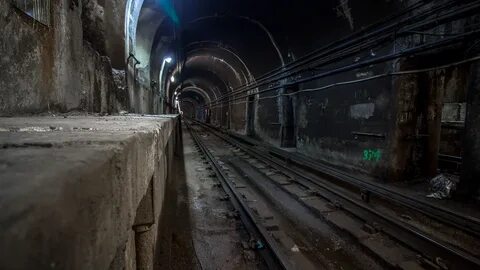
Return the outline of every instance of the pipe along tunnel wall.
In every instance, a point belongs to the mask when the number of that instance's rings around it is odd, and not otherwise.
[[[381,181],[398,182],[431,177],[437,169],[464,176],[461,181],[467,184],[465,190],[478,190],[478,181],[471,180],[480,173],[473,163],[462,164],[463,160],[477,160],[475,132],[474,123],[475,100],[468,99],[476,89],[475,77],[477,66],[472,62],[434,69],[474,57],[478,54],[478,2],[469,0],[456,4],[452,1],[363,1],[283,2],[233,1],[227,7],[237,11],[229,15],[217,11],[227,8],[222,1],[214,1],[208,6],[175,0],[174,8],[182,24],[170,18],[158,1],[148,0],[77,1],[51,0],[51,24],[44,25],[29,16],[10,1],[0,2],[0,53],[2,57],[0,64],[0,115],[76,111],[107,114],[123,111],[154,114],[174,112],[175,92],[201,92],[197,105],[189,114],[228,130],[269,142],[278,147],[293,148],[299,153],[347,170],[372,176]],[[159,84],[163,58],[173,56],[173,63],[166,68]],[[380,76],[425,68],[433,69],[415,74]],[[186,106],[193,104],[190,93],[178,98],[191,101]],[[163,93],[160,84],[167,87]]]
[[[35,263],[45,267],[102,269],[133,264],[128,258],[136,258],[136,263],[148,265],[152,260],[150,254],[161,203],[156,201],[170,181],[165,174],[172,155],[170,140],[176,137],[177,119],[148,116],[125,116],[128,112],[142,114],[175,113],[176,97],[187,116],[212,124],[226,131],[268,143],[349,173],[363,175],[372,184],[401,182],[413,190],[439,173],[452,174],[459,186],[455,200],[477,199],[480,184],[479,95],[479,27],[480,1],[476,0],[382,0],[350,1],[346,0],[306,1],[248,0],[236,1],[210,0],[208,5],[201,1],[113,0],[10,0],[0,2],[0,115],[12,117],[0,119],[1,153],[0,157],[2,226],[1,262],[28,268]],[[28,2],[49,4],[49,18],[36,18],[19,4]],[[172,58],[172,64],[164,66],[166,57]],[[21,245],[34,247],[25,250]]]

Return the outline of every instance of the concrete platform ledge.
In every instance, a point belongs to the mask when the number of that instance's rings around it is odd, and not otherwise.
[[[157,233],[156,227],[161,214],[164,191],[168,183],[172,157],[180,140],[179,119],[175,116],[127,116],[96,117],[92,116],[0,118],[0,269],[151,269]]]

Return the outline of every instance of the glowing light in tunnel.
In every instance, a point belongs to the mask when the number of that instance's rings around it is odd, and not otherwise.
[[[172,75],[170,79],[170,80],[173,84],[175,81],[175,77]]]
[[[160,71],[159,75],[160,89],[160,93],[165,93],[164,84],[163,82],[164,72],[166,64],[168,64],[172,63],[173,60],[172,57],[165,57],[162,62],[161,70]]]
[[[160,5],[168,16],[175,24],[179,24],[180,21],[173,4],[172,0],[158,0],[158,1]]]
[[[174,108],[178,110],[178,113],[183,114],[183,113],[180,106],[180,102],[178,98],[178,95],[175,99]]]

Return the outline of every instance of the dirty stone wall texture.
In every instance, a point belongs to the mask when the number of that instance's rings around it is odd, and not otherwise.
[[[392,90],[388,78],[372,82],[367,82],[357,85],[355,90],[348,86],[337,87],[328,91],[308,94],[301,94],[298,98],[296,114],[298,118],[297,135],[297,148],[299,152],[331,164],[354,170],[360,170],[373,173],[385,166],[384,160],[388,159],[385,147],[386,143],[385,136],[389,128],[389,122],[392,116],[391,105]],[[326,85],[340,81],[345,81],[361,75],[357,73],[349,76],[347,74],[326,80],[322,80],[322,85]]]
[[[297,151],[313,158],[346,168],[370,173],[379,174],[387,164],[382,159],[371,161],[364,161],[364,151],[383,149],[386,141],[383,136],[373,138],[356,134],[366,133],[385,134],[389,128],[389,122],[393,112],[391,110],[392,89],[391,80],[384,79],[348,86],[335,87],[324,91],[298,94],[293,101]],[[368,2],[348,1],[328,1],[322,4],[332,8],[300,10],[294,5],[287,11],[291,13],[304,12],[304,17],[300,20],[287,25],[285,31],[289,34],[286,40],[279,39],[279,43],[290,49],[284,54],[287,61],[291,61],[374,23],[386,16],[394,14],[407,5],[403,1]],[[282,103],[280,99],[261,99],[269,96],[273,96],[283,90],[276,92],[260,93],[255,115],[255,135],[264,140],[280,146],[283,121]],[[298,85],[296,90],[310,89],[344,81],[362,79],[391,69],[391,62],[329,77]],[[389,53],[393,47],[391,43],[371,51],[367,50],[329,65],[321,66],[317,72],[330,70],[373,58],[374,56]],[[317,27],[320,25],[335,25],[335,27]],[[381,153],[385,156],[389,153]]]
[[[40,24],[33,21],[11,7],[8,1],[0,1],[0,34],[2,38],[0,40],[0,68],[2,72],[0,75],[0,112],[4,113],[12,113],[18,111],[38,111],[47,108],[55,95],[52,71],[55,63],[55,60],[53,55],[55,47],[54,40],[55,33],[50,29]]]
[[[143,114],[147,113],[152,114],[157,114],[162,113],[157,109],[159,108],[154,106],[154,99],[159,98],[158,93],[154,92],[155,88],[151,87],[150,75],[149,67],[141,68],[135,67],[131,64],[128,69],[129,71],[128,78],[128,94],[130,102],[130,111],[134,113],[139,113]],[[136,63],[133,60],[132,63]]]
[[[109,58],[105,56],[101,56],[86,40],[83,47],[83,65],[81,71],[82,93],[80,108],[82,111],[106,113],[118,112],[127,108],[128,97],[125,91],[124,82],[124,71],[116,71],[115,78],[113,73]]]
[[[461,159],[464,149],[463,144],[464,138],[466,111],[466,95],[470,78],[470,63],[460,65],[394,78],[394,95],[393,111],[395,116],[392,120],[393,125],[388,137],[390,153],[395,155],[390,158],[390,163],[387,172],[390,180],[406,180],[421,177],[431,177],[437,174],[437,169],[443,170],[448,169],[439,160],[439,154],[455,156]],[[414,70],[437,67],[457,62],[473,56],[467,53],[473,41],[468,41],[461,44],[446,47],[400,60],[393,70]],[[479,17],[474,16],[442,24],[426,30],[434,35],[424,36],[414,35],[396,40],[397,49],[405,49],[440,40],[442,40],[441,33],[452,36],[471,31]]]
[[[350,34],[378,21],[384,17],[395,13],[407,5],[402,1],[352,1],[344,0],[338,1],[331,0],[327,1],[297,4],[293,1],[288,6],[284,7],[285,17],[294,15],[297,20],[293,20],[278,29],[272,25],[272,31],[281,47],[286,62],[292,61],[310,52],[317,50],[330,43],[338,40]],[[280,144],[280,138],[282,119],[280,118],[281,112],[281,100],[269,99],[259,100],[255,116],[255,133],[262,139]],[[321,86],[323,82],[318,82],[305,85],[300,85],[299,90],[313,86]],[[260,98],[275,95],[274,91],[259,95]],[[355,58],[342,62],[346,65],[351,64]],[[368,57],[368,51],[358,56],[363,58]],[[321,70],[327,70],[334,66],[322,66]],[[314,151],[312,147],[311,151],[306,149],[305,153]],[[317,135],[312,134],[314,139]],[[328,27],[334,25],[336,27]]]
[[[458,67],[419,75],[388,77],[341,86],[337,86],[321,91],[298,94],[294,105],[296,128],[296,146],[298,152],[332,165],[367,174],[390,181],[410,180],[416,177],[429,176],[436,172],[437,153],[461,155],[462,150],[461,143],[463,128],[449,129],[448,122],[455,122],[455,126],[463,126],[465,115],[465,94],[469,70],[468,64]],[[366,3],[354,1],[340,1],[350,6],[340,5],[336,15],[316,16],[330,25],[345,25],[345,29],[337,28],[332,32],[332,28],[315,30],[306,28],[305,32],[316,33],[317,36],[303,35],[298,37],[301,42],[291,42],[289,55],[299,56],[315,48],[305,47],[313,44],[318,48],[360,29],[390,14],[396,13],[408,4],[404,1],[388,1],[378,8],[381,12],[366,12]],[[465,47],[456,47],[426,55],[416,57],[417,63],[406,63],[401,59],[373,65],[306,83],[300,84],[298,90],[316,88],[341,82],[363,79],[374,75],[403,70],[429,68],[462,60]],[[468,18],[423,30],[439,35],[425,36],[413,35],[366,50],[332,64],[321,66],[319,72],[346,66],[441,39],[441,32],[451,36],[468,30],[474,19]],[[258,100],[255,127],[255,134],[262,139],[279,146],[281,142],[282,123],[281,102],[277,99]],[[261,97],[275,95],[271,92],[259,95]],[[315,42],[305,41],[306,37],[317,40]],[[425,139],[426,135],[432,138],[430,142]],[[370,14],[378,14],[377,19]],[[309,25],[319,26],[318,22]]]
[[[477,196],[480,191],[480,135],[480,66],[479,62],[471,64],[469,76],[467,98],[467,106],[465,122],[464,150],[463,159],[462,181],[460,182],[459,187],[460,193],[466,194],[470,194],[474,191],[477,191]],[[478,47],[476,50],[470,53],[480,53],[480,49]]]
[[[104,10],[105,33],[106,35],[106,43],[105,47],[106,47],[107,54],[111,60],[113,67],[117,69],[123,69],[125,64],[124,28],[123,26],[125,23],[125,16],[126,0],[105,0],[103,4]]]
[[[106,55],[106,51],[105,22],[105,12],[103,6],[100,5],[97,0],[82,0],[82,19],[83,39],[91,43],[92,47],[96,50],[102,55]]]
[[[93,116],[35,117],[5,117],[0,120],[0,126],[5,132],[0,133],[2,144],[0,150],[3,163],[8,164],[10,170],[1,170],[0,207],[2,213],[0,220],[0,269],[154,269],[153,265],[159,258],[162,233],[159,226],[160,222],[168,217],[165,213],[167,188],[171,188],[176,175],[172,173],[173,161],[181,146],[180,123],[176,116],[113,116],[99,117]]]
[[[0,115],[6,115],[52,111],[68,111],[77,110],[93,112],[111,112],[123,109],[124,100],[117,100],[116,96],[122,96],[113,82],[112,70],[108,59],[102,56],[102,45],[97,43],[91,46],[84,35],[84,27],[90,27],[95,24],[89,22],[87,16],[82,16],[82,1],[52,0],[51,26],[46,26],[41,24],[11,5],[9,1],[0,1],[0,12],[0,68],[3,72],[0,76]],[[98,5],[91,5],[92,11],[98,11]],[[89,18],[96,18],[95,23],[99,23],[98,16]]]
[[[469,80],[469,74],[470,66],[463,66],[448,69],[442,72],[441,71],[433,72],[428,74],[432,79],[436,79],[436,84],[438,88],[443,90],[443,104],[442,111],[441,132],[442,132],[439,152],[443,154],[454,156],[461,156],[464,150],[464,146],[461,142],[464,134],[464,126],[466,115],[466,105],[467,83]]]
[[[159,80],[151,75],[151,61],[157,57],[162,60],[162,56],[152,55],[153,43],[156,31],[163,20],[161,13],[142,1],[132,1],[130,8],[131,13],[128,24],[128,37],[129,42],[128,53],[134,56],[134,58],[129,58],[128,65],[128,92],[130,99],[130,107],[132,112],[139,113],[158,113],[154,107],[154,94],[151,82]]]

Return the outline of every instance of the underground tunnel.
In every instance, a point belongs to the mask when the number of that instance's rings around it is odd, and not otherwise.
[[[480,269],[480,0],[262,0],[0,0],[0,270],[41,269],[349,269]]]

